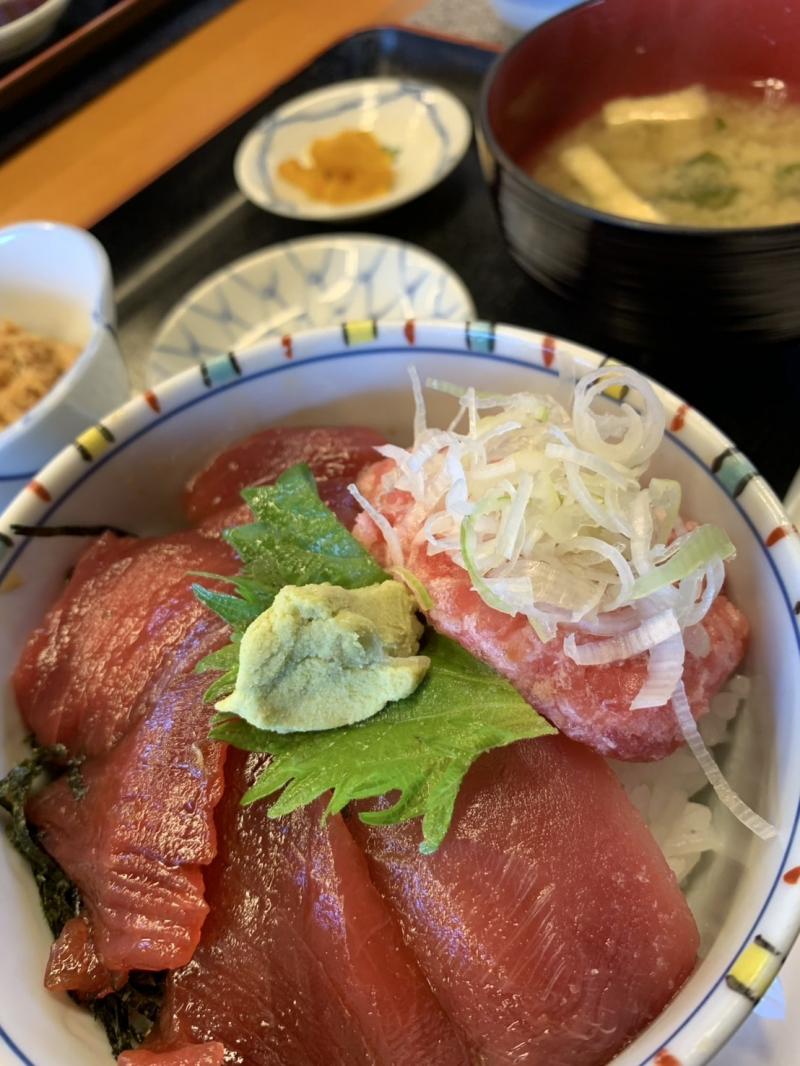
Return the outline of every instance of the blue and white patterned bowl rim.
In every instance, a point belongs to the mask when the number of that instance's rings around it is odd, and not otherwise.
[[[275,136],[284,127],[322,122],[357,109],[362,104],[364,88],[371,85],[386,85],[373,103],[378,107],[384,107],[404,98],[414,99],[425,109],[431,127],[438,140],[439,154],[434,174],[413,187],[401,198],[391,198],[391,204],[384,204],[384,197],[362,204],[347,204],[325,218],[352,218],[380,212],[413,199],[432,188],[446,177],[465,155],[470,142],[472,121],[464,105],[451,93],[436,85],[394,78],[373,78],[339,82],[294,98],[258,122],[244,138],[237,151],[234,167],[237,184],[244,195],[252,200],[242,169],[242,155],[252,142],[257,142],[256,168],[263,198],[254,200],[260,206],[288,217],[317,217],[313,210],[304,209],[303,202],[283,198],[276,189],[270,171],[270,155]],[[466,136],[456,137],[442,117],[432,96],[446,97],[462,112],[465,120]],[[352,96],[313,110],[285,113],[289,107],[294,108],[306,97],[324,96],[341,87],[352,88]]]
[[[241,320],[241,311],[233,312],[227,293],[228,286],[238,284],[267,305],[286,306],[279,287],[278,269],[276,264],[267,283],[258,287],[243,277],[249,269],[266,260],[283,256],[309,289],[322,290],[329,281],[327,277],[336,249],[349,245],[373,256],[353,280],[353,285],[346,298],[331,306],[329,322],[315,324],[314,329],[339,322],[353,316],[353,305],[364,293],[367,317],[382,319],[396,318],[397,303],[405,297],[413,314],[439,319],[452,320],[475,315],[472,297],[462,279],[448,264],[425,248],[398,239],[359,233],[333,233],[329,235],[315,235],[277,243],[243,256],[203,279],[171,310],[160,325],[147,361],[149,381],[165,380],[166,374],[160,370],[162,356],[169,362],[176,358],[194,362],[220,354],[221,349],[207,345],[185,320],[191,313],[198,314],[220,325],[228,325],[232,331],[255,328],[257,322]],[[373,296],[380,272],[386,269],[387,255],[395,255],[394,268],[399,276],[400,286],[390,305],[375,306]],[[438,278],[433,303],[427,310],[413,305],[419,291],[432,277]],[[323,258],[311,270],[304,266],[300,256],[307,251],[324,249]],[[308,311],[303,311],[289,327],[294,331],[311,327]],[[181,328],[184,343],[180,348],[166,339],[177,327]],[[412,260],[417,272],[410,274]],[[230,346],[236,349],[239,344],[232,340]],[[213,299],[217,307],[208,306]]]
[[[288,346],[278,338],[236,357],[220,356],[176,376],[130,400],[58,454],[0,516],[0,586],[32,541],[12,533],[12,524],[44,525],[55,510],[98,470],[158,426],[228,390],[238,389],[257,379],[293,372],[299,365],[331,363],[389,352],[412,355],[415,347],[438,356],[499,362],[557,378],[561,358],[568,354],[600,367],[611,362],[608,358],[572,343],[527,330],[478,321],[461,324],[411,321],[404,323],[357,322],[294,334]],[[787,840],[776,877],[748,932],[711,988],[659,1046],[634,1066],[658,1066],[678,1061],[684,1066],[699,1066],[721,1047],[753,1009],[755,1001],[735,987],[732,972],[745,952],[762,951],[773,978],[800,931],[800,780],[792,824],[781,828]],[[667,413],[669,439],[723,489],[757,541],[781,593],[786,612],[785,623],[792,635],[800,669],[800,539],[774,493],[735,446],[715,427],[666,388],[655,385]],[[2,1028],[0,1039],[26,1066],[45,1066],[33,1063]],[[699,1013],[713,1009],[713,1046],[709,1046],[709,1030]],[[674,1040],[680,1040],[679,1060],[670,1058]],[[759,932],[767,926],[773,931],[768,941]]]

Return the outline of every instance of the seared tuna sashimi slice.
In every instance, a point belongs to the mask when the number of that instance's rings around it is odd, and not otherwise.
[[[76,795],[67,777],[60,778],[28,803],[28,815],[40,831],[42,843],[79,889],[87,913],[98,958],[109,971],[156,970],[181,966],[190,961],[208,910],[201,869],[216,855],[216,832],[213,811],[222,794],[225,745],[207,739],[211,710],[202,700],[209,678],[190,674],[175,681],[110,753],[89,759],[81,766],[84,794]]]
[[[366,851],[374,881],[399,916],[406,939],[448,1016],[466,1033],[474,1061],[491,1066],[524,1063],[528,1066],[598,1066],[607,1062],[657,1016],[693,971],[698,947],[698,931],[687,904],[658,847],[610,769],[598,755],[562,736],[551,736],[494,750],[481,758],[469,773],[458,797],[453,824],[439,851],[429,856],[419,854],[420,826],[368,827],[355,817],[348,824]]]
[[[281,473],[297,463],[306,463],[314,474],[323,501],[334,510],[345,525],[351,527],[359,509],[347,488],[364,466],[375,459],[375,446],[386,443],[385,438],[372,429],[359,427],[304,428],[284,427],[264,430],[226,449],[192,480],[186,492],[185,507],[190,521],[195,524],[239,503],[241,489],[274,482]]]
[[[40,744],[64,743],[71,752],[95,755],[111,749],[172,679],[193,668],[220,631],[220,621],[193,596],[191,571],[233,574],[239,568],[234,552],[217,538],[191,531],[158,538],[119,538],[106,533],[82,555],[65,590],[29,639],[13,676],[20,713]]]
[[[246,1066],[420,1066],[465,1066],[469,1062],[460,1037],[447,1019],[401,937],[398,924],[370,880],[365,859],[340,815],[321,825],[319,803],[276,821],[268,818],[264,802],[241,808],[239,800],[263,759],[231,750],[226,769],[228,787],[218,810],[219,854],[206,876],[210,912],[191,965],[169,976],[167,996],[154,1048],[177,1046],[188,1041],[221,1040],[233,1062]]]

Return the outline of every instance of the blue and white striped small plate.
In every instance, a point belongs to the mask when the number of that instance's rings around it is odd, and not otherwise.
[[[357,235],[339,235],[306,238],[274,245],[231,263],[199,284],[173,309],[159,330],[145,367],[147,385],[154,386],[168,377],[221,353],[239,352],[272,335],[283,335],[302,329],[360,320],[390,320],[431,319],[461,321],[476,318],[472,297],[458,276],[442,261],[415,245],[386,238]]]
[[[372,78],[340,82],[297,97],[267,116],[245,138],[238,149],[234,166],[236,180],[243,194],[259,207],[286,217],[332,221],[362,217],[382,212],[406,202],[435,186],[454,169],[467,151],[473,126],[467,110],[455,96],[437,86],[390,78]],[[331,137],[348,128],[369,131],[394,154],[395,182],[389,193],[360,202],[336,205],[314,200],[278,175],[280,163],[293,157],[308,162],[311,142],[320,137]]]

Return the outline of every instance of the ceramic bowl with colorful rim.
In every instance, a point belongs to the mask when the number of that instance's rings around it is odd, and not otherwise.
[[[128,376],[116,339],[116,313],[110,264],[102,246],[90,233],[72,226],[46,222],[26,222],[0,229],[0,319],[8,319],[27,331],[76,345],[82,350],[73,364],[35,405],[0,432],[0,506],[5,506],[47,460],[83,429],[130,395]]]
[[[461,280],[445,263],[418,246],[387,238],[347,234],[304,238],[268,247],[240,259],[208,277],[183,298],[161,325],[146,363],[146,379],[151,385],[219,353],[240,352],[270,335],[284,336],[301,329],[331,325],[344,321],[428,319],[467,320],[476,316],[472,298]]]
[[[143,534],[167,530],[180,523],[180,492],[187,478],[225,445],[269,424],[360,423],[373,426],[402,444],[409,439],[413,408],[407,368],[413,364],[421,374],[496,391],[565,389],[566,370],[577,357],[596,367],[606,362],[600,355],[538,333],[483,323],[422,323],[411,321],[386,325],[361,322],[270,340],[236,358],[221,355],[143,393],[104,418],[48,464],[0,517],[0,577],[3,601],[0,673],[7,680],[29,630],[39,623],[87,541],[79,536],[27,537],[17,526],[115,526]],[[700,1066],[722,1047],[765,992],[794,941],[800,924],[800,844],[798,837],[800,738],[800,541],[771,490],[735,446],[697,412],[662,388],[668,429],[651,471],[677,478],[683,483],[685,514],[724,525],[738,549],[729,577],[731,593],[751,619],[752,639],[746,666],[754,696],[740,718],[722,766],[739,792],[777,827],[777,837],[763,844],[722,811],[720,850],[697,867],[686,888],[703,936],[702,960],[684,987],[655,1022],[615,1059],[615,1066]],[[0,1063],[40,1066],[109,1066],[111,1059],[104,1037],[88,1015],[43,990],[42,977],[50,940],[27,868],[4,840],[0,877],[0,986]],[[6,686],[0,770],[16,762],[23,753],[23,731]],[[452,399],[433,393],[429,410],[432,425],[450,419]]]
[[[455,96],[438,86],[391,78],[373,78],[348,81],[326,86],[291,100],[261,121],[244,139],[237,152],[234,165],[235,176],[242,193],[256,205],[274,213],[293,218],[332,221],[357,218],[383,212],[419,196],[443,180],[462,159],[471,141],[472,123],[466,108]],[[311,142],[354,129],[371,133],[393,156],[394,181],[391,190],[369,199],[336,205],[313,199],[277,173],[284,160],[295,159],[308,165]]]

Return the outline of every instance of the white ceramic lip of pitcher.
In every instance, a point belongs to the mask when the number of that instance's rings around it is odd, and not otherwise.
[[[28,306],[37,301],[36,319],[41,315],[41,326],[29,315],[22,325],[48,333],[48,322],[57,304],[60,315],[74,332],[72,336],[63,335],[63,339],[82,344],[82,351],[72,366],[38,402],[18,420],[0,432],[0,476],[7,481],[26,478],[66,443],[77,431],[126,398],[129,388],[115,336],[116,314],[110,263],[103,247],[90,233],[70,225],[39,221],[16,224],[0,230],[0,314],[13,320],[22,300]],[[89,381],[102,362],[105,380],[97,388]]]

